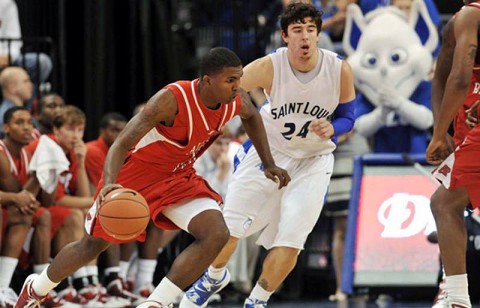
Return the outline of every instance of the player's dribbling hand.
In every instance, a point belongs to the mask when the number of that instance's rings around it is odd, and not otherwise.
[[[116,189],[123,188],[123,186],[119,184],[107,184],[101,189],[99,193],[96,201],[99,206],[103,201],[106,195],[110,192]]]
[[[283,187],[287,186],[291,179],[288,173],[285,169],[280,168],[275,165],[271,167],[265,167],[264,169],[264,173],[266,177],[275,182],[279,184],[279,189],[283,188]]]
[[[434,165],[438,165],[439,164],[446,158],[450,155],[451,151],[450,146],[448,143],[446,138],[437,138],[434,136],[430,142],[427,148],[426,153],[426,158],[429,163]]]

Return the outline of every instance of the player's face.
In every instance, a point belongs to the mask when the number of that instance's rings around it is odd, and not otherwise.
[[[316,51],[317,44],[319,37],[319,33],[316,25],[314,21],[311,17],[307,17],[304,21],[306,23],[293,23],[289,25],[287,29],[287,33],[282,32],[282,37],[284,41],[287,45],[289,50],[293,55],[294,57],[303,58],[310,58]]]
[[[233,101],[237,94],[240,86],[240,79],[243,74],[243,69],[241,65],[237,67],[226,67],[219,73],[211,76],[210,78],[214,91],[215,95],[215,99],[217,103],[227,104]]]
[[[104,139],[109,146],[112,145],[115,140],[118,136],[121,131],[123,130],[126,125],[126,122],[120,121],[112,120],[106,128],[102,130],[102,135]]]
[[[43,99],[45,100],[40,114],[39,115],[39,119],[42,123],[46,124],[51,125],[52,122],[56,115],[60,114],[59,113],[65,105],[65,104],[64,100],[60,97],[55,95],[51,95]]]
[[[4,124],[5,133],[11,140],[20,144],[25,145],[29,144],[32,140],[32,132],[33,130],[32,117],[29,111],[23,110],[18,110],[13,113],[12,117],[9,123]]]
[[[58,143],[64,150],[69,151],[73,149],[75,144],[83,139],[85,124],[66,124],[59,128],[54,128],[54,134],[56,138]]]

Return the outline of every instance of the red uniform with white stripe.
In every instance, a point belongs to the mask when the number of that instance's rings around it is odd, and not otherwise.
[[[66,194],[74,194],[76,188],[78,164],[73,150],[71,150],[66,156],[70,163],[69,170],[64,172],[60,177],[58,185],[56,190],[55,201],[61,198]],[[51,215],[51,237],[53,238],[64,222],[68,217],[71,211],[70,207],[59,205],[52,205],[47,208]],[[40,139],[36,139],[24,148],[32,157],[36,150]],[[46,135],[56,142],[56,139],[53,134]]]
[[[480,50],[477,51],[470,89],[462,107],[458,112],[454,121],[455,129],[455,141],[458,146],[455,152],[450,155],[434,172],[434,176],[441,181],[444,186],[448,189],[453,189],[463,187],[467,189],[471,204],[475,208],[479,207],[480,203],[480,191],[478,188],[480,184],[480,160],[478,159],[480,152],[480,124],[470,130],[465,123],[466,117],[465,110],[469,109],[477,100],[480,100]],[[480,2],[476,2],[466,5],[480,9]],[[478,39],[480,43],[480,35]]]
[[[178,109],[173,126],[169,127],[160,124],[155,127],[143,137],[129,154],[117,177],[117,183],[140,192],[145,198],[149,205],[152,219],[157,226],[163,229],[175,229],[179,228],[161,213],[166,207],[178,204],[186,200],[198,198],[209,197],[220,203],[222,201],[221,196],[211,189],[204,179],[197,175],[193,167],[193,163],[213,142],[220,135],[220,131],[225,124],[240,112],[241,101],[238,97],[229,104],[223,104],[216,110],[208,109],[200,100],[198,89],[198,80],[192,81],[179,81],[164,87],[173,93],[177,101]],[[122,242],[107,235],[96,221],[96,209],[95,204],[87,216],[86,227],[91,235],[102,238],[111,242]],[[103,183],[103,178],[98,185],[97,194]],[[144,240],[145,232],[136,239]]]
[[[5,155],[9,161],[10,167],[10,171],[12,174],[18,181],[21,186],[24,186],[28,179],[29,175],[28,176],[29,157],[24,147],[20,153],[20,157],[13,157],[6,146],[2,139],[0,141],[0,155]],[[3,208],[3,216],[2,233],[2,237],[3,237],[8,218],[8,213],[6,209],[7,208]],[[33,220],[32,225],[35,226],[38,218],[45,209],[44,207],[39,207],[33,216]]]

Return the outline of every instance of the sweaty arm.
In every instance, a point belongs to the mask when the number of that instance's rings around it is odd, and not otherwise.
[[[241,88],[240,93],[242,101],[242,106],[239,114],[246,132],[253,144],[263,164],[265,176],[274,181],[279,183],[279,189],[287,185],[290,180],[290,178],[286,170],[277,167],[272,156],[268,142],[266,131],[260,114],[255,106],[254,106],[248,93],[247,93]]]
[[[454,19],[452,17],[444,27],[443,33],[442,46],[439,53],[434,74],[432,81],[431,104],[434,120],[434,125],[439,122],[439,114],[446,83],[451,70],[455,46],[454,27]]]
[[[129,121],[110,148],[106,157],[104,165],[104,187],[110,184],[114,184],[119,171],[124,162],[126,153],[139,142],[142,137],[146,135],[149,131],[162,121],[168,124],[172,123],[175,116],[178,110],[178,106],[175,98],[172,92],[166,89],[162,89],[155,94],[150,98],[141,112],[140,112]]]
[[[477,38],[480,22],[480,10],[472,7],[466,7],[456,15],[454,31],[456,40],[456,45],[454,50],[453,59],[451,70],[447,80],[438,118],[438,122],[435,125],[433,136],[434,140],[444,138],[453,119],[458,110],[463,104],[469,90],[478,44],[478,38]]]

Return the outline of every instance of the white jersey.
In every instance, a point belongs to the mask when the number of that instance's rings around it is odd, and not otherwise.
[[[339,103],[340,91],[341,68],[342,60],[336,53],[319,48],[319,53],[323,54],[318,75],[305,84],[298,80],[293,71],[288,60],[287,48],[280,48],[274,53],[269,55],[273,63],[273,79],[271,91],[267,96],[268,103],[262,107],[261,113],[269,140],[270,146],[285,154],[294,158],[304,158],[331,153],[337,145],[329,139],[323,139],[308,130],[309,123],[314,120],[331,116]]]

